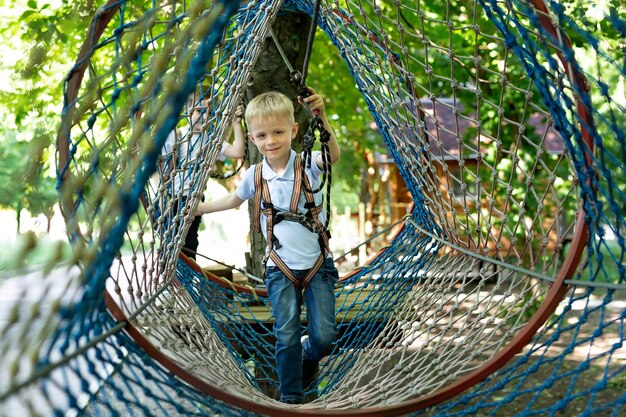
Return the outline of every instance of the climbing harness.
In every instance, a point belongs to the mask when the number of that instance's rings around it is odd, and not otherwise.
[[[262,212],[267,218],[266,228],[268,245],[268,252],[263,261],[263,265],[267,265],[267,260],[271,259],[276,265],[294,285],[299,290],[303,290],[320,268],[330,251],[328,242],[330,235],[328,228],[330,217],[330,193],[332,168],[329,143],[330,134],[319,116],[314,116],[309,108],[305,106],[310,118],[309,127],[303,138],[303,149],[302,156],[297,154],[294,164],[294,183],[292,197],[289,211],[279,211],[273,206],[267,183],[262,176],[262,162],[256,165],[255,176],[254,219],[254,230],[260,232],[260,216]],[[276,252],[283,246],[274,233],[274,226],[282,221],[290,221],[299,223],[310,232],[317,234],[320,248],[320,254],[312,268],[310,268],[305,277],[300,282]],[[304,64],[302,72],[295,70],[289,61],[271,27],[269,31],[277,49],[289,71],[291,80],[296,86],[299,96],[303,99],[312,95],[306,85],[306,77],[321,0],[317,0],[308,38]],[[305,170],[311,167],[312,159],[312,149],[317,138],[321,144],[322,168],[322,176],[319,188],[313,190]],[[298,212],[298,203],[302,192],[306,199],[305,207],[308,211],[304,214]],[[314,194],[323,190],[326,185],[325,197],[319,206],[315,205]],[[320,213],[326,205],[326,219],[324,225],[319,219]]]
[[[296,155],[294,162],[294,182],[292,196],[290,203],[289,211],[278,211],[272,203],[267,181],[262,177],[263,162],[258,163],[255,167],[254,180],[255,184],[254,207],[254,219],[253,226],[256,231],[260,233],[260,217],[263,213],[266,217],[266,224],[267,240],[269,249],[263,261],[264,268],[270,258],[299,291],[304,289],[319,269],[330,252],[329,245],[330,233],[326,226],[319,219],[323,204],[316,206],[308,177],[302,167],[303,163],[301,155]],[[299,223],[309,231],[318,235],[318,241],[320,248],[320,253],[314,265],[310,269],[302,281],[298,280],[289,267],[285,264],[276,251],[282,247],[281,243],[274,233],[274,226],[282,221],[291,221]],[[298,206],[301,194],[305,196],[306,202],[304,206],[307,212],[303,214],[298,212]],[[302,185],[307,185],[308,189]]]

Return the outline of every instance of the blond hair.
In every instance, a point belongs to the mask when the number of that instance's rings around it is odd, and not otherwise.
[[[290,123],[294,123],[294,109],[292,101],[285,94],[275,91],[263,93],[253,98],[247,105],[245,113],[245,118],[247,125],[253,120],[261,118],[283,117],[289,119]]]

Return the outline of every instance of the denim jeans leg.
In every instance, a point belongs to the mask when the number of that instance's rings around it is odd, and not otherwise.
[[[336,268],[332,259],[327,259],[317,272],[305,290],[305,302],[307,311],[308,327],[308,339],[304,342],[303,349],[303,354],[304,358],[311,361],[318,362],[324,357],[328,349],[335,340],[337,333],[335,314],[335,299],[334,288],[338,278],[338,273]]]
[[[304,397],[302,383],[302,377],[300,364],[302,360],[301,333],[301,324],[300,319],[302,296],[300,291],[296,290],[291,281],[277,267],[267,267],[266,272],[266,285],[275,321],[274,332],[276,339],[275,353],[279,382],[280,400],[284,402],[301,403]]]

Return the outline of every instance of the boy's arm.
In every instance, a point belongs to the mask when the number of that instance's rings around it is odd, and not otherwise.
[[[228,144],[225,148],[223,152],[226,157],[234,159],[241,159],[244,157],[245,137],[241,121],[243,116],[243,106],[239,105],[236,110],[233,118],[232,125],[234,136],[234,140],[232,144]]]
[[[310,87],[308,88],[312,94],[303,100],[300,97],[300,101],[307,104],[313,115],[319,116],[325,128],[331,136],[328,143],[330,151],[330,156],[331,164],[337,162],[340,156],[340,149],[333,130],[328,120],[325,110],[323,98]],[[322,155],[317,155],[316,162],[319,168],[323,168]]]
[[[177,156],[178,148],[181,136],[181,132],[179,128],[175,128],[167,137],[157,163],[157,172],[154,173],[160,175],[160,180],[164,183],[168,181],[173,174],[177,163]]]
[[[227,210],[235,208],[240,206],[244,201],[239,198],[235,192],[232,192],[218,199],[212,201],[204,202],[199,203],[195,213],[196,216],[209,213]]]

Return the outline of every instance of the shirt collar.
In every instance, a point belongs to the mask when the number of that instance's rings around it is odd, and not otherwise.
[[[294,169],[294,164],[296,153],[293,149],[290,152],[290,156],[286,167],[283,173],[280,177],[287,180],[295,180]],[[262,175],[265,180],[270,180],[280,176],[270,167],[265,158],[263,158],[263,166]]]

